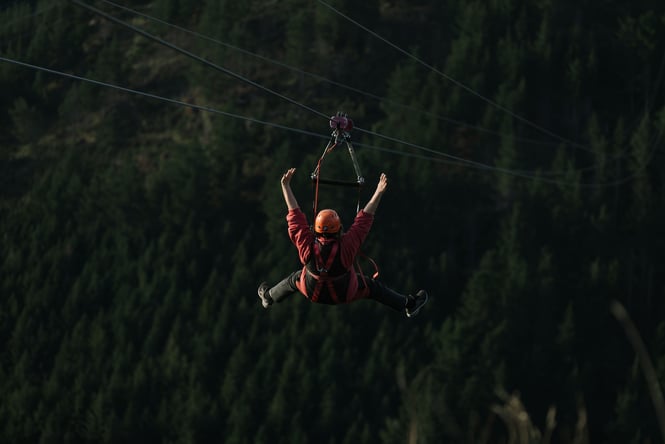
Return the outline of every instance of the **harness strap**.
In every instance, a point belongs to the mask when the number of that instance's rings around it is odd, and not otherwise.
[[[320,292],[324,283],[326,283],[328,288],[329,294],[335,303],[339,303],[339,299],[334,288],[333,282],[339,277],[332,278],[328,275],[329,271],[333,264],[339,248],[337,241],[333,244],[329,255],[324,264],[319,243],[315,240],[313,247],[315,258],[315,265],[319,274],[316,275],[308,270],[309,274],[314,277],[317,282],[313,291],[311,298],[313,302],[318,302]]]
[[[318,161],[315,169],[311,176],[314,180],[315,196],[314,195],[313,210],[313,217],[315,218],[317,214],[318,210],[319,183],[321,182],[320,178],[321,164],[326,154],[333,150],[337,145],[337,141],[332,137],[326,146],[322,155]]]
[[[370,257],[365,254],[361,251],[359,251],[357,255],[357,257],[361,257],[369,261],[372,265],[374,269],[374,272],[372,276],[373,279],[377,279],[379,276],[379,270],[378,266],[374,260]],[[361,271],[361,269],[360,264],[358,259],[356,259],[356,262],[358,270]]]
[[[358,257],[362,256],[363,257],[370,261],[374,268],[374,272],[371,279],[377,279],[379,275],[379,270],[377,265],[375,261],[370,257],[359,251],[358,256],[355,261],[355,266],[357,271],[363,284],[363,289],[369,290],[366,278],[359,261]]]

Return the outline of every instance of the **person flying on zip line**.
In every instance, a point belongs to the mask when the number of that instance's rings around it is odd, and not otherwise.
[[[296,168],[290,168],[281,177],[281,187],[288,210],[287,219],[289,237],[298,250],[302,268],[290,274],[271,288],[265,281],[261,283],[258,289],[258,294],[264,308],[268,308],[275,302],[280,303],[290,295],[300,292],[312,302],[327,304],[342,304],[364,299],[372,299],[398,311],[404,311],[407,317],[414,317],[429,299],[426,290],[419,290],[415,296],[401,294],[388,287],[377,279],[357,273],[354,268],[355,258],[371,228],[376,211],[388,184],[387,176],[382,172],[374,194],[363,209],[359,211],[349,229],[343,233],[341,221],[337,213],[331,209],[324,209],[318,213],[312,230],[293,193],[290,183]]]

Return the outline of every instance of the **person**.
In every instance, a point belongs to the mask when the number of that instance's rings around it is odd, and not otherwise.
[[[297,249],[302,268],[292,273],[271,288],[265,281],[259,285],[258,295],[264,308],[283,301],[290,295],[300,292],[312,302],[327,304],[342,304],[364,299],[371,299],[386,305],[395,310],[404,312],[408,318],[417,315],[428,300],[428,293],[424,290],[419,290],[415,296],[398,293],[379,280],[357,273],[353,265],[360,248],[371,228],[375,213],[388,184],[387,176],[382,172],[374,193],[363,209],[359,211],[348,231],[344,232],[339,215],[332,209],[321,210],[316,216],[312,231],[305,215],[300,208],[290,184],[295,172],[295,168],[290,168],[283,175],[281,179],[282,192],[288,209],[287,220],[289,237]]]

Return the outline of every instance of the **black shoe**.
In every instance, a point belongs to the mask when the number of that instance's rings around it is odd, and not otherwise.
[[[409,294],[406,309],[406,313],[407,317],[413,317],[417,315],[422,307],[426,304],[428,300],[428,296],[427,292],[423,290],[419,290],[415,297]]]
[[[258,295],[261,300],[262,304],[264,308],[268,308],[274,302],[269,293],[269,287],[266,282],[262,282],[259,286],[258,291]]]

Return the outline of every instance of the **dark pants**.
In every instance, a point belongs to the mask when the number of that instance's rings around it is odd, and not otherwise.
[[[389,288],[379,280],[375,280],[368,276],[362,276],[358,273],[358,291],[364,290],[366,284],[369,291],[366,298],[374,300],[398,311],[403,311],[406,305],[407,297]],[[303,271],[299,270],[292,273],[270,289],[269,293],[273,300],[278,303],[281,302],[289,296],[299,291],[296,285]]]

